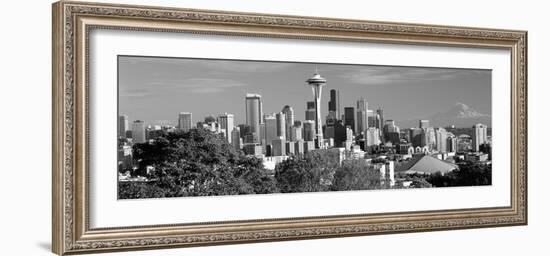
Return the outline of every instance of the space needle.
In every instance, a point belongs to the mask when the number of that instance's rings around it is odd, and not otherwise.
[[[321,108],[320,110],[321,100],[322,88],[326,83],[326,79],[322,77],[317,71],[317,66],[315,72],[314,76],[305,81],[311,86],[314,98],[315,110],[315,130],[316,138],[315,143],[316,148],[323,148],[324,143],[322,130],[321,115]]]

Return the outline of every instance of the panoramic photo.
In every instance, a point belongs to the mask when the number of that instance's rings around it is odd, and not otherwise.
[[[312,63],[179,58],[136,56],[118,56],[118,125],[117,129],[118,165],[118,199],[128,199],[310,192],[454,187],[491,185],[492,140],[491,113],[491,70]]]

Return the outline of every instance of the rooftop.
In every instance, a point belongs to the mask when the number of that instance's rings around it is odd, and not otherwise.
[[[451,163],[441,160],[429,155],[420,155],[415,157],[411,160],[398,168],[397,172],[415,173],[432,174],[437,172],[441,172],[443,174],[450,172],[458,168],[456,164]]]

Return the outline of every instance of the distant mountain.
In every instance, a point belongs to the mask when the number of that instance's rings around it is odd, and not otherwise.
[[[438,127],[444,127],[453,125],[460,128],[465,127],[470,127],[478,123],[481,123],[491,127],[491,116],[487,114],[481,113],[463,103],[458,102],[452,107],[446,111],[434,114],[426,117],[403,121],[396,121],[398,126],[403,128],[418,127],[420,119],[425,119],[430,121],[431,126]]]

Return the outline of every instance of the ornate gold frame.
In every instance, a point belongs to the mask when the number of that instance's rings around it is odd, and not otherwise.
[[[52,108],[53,114],[53,181],[53,236],[52,248],[55,253],[60,254],[207,245],[364,235],[487,227],[527,224],[527,31],[518,31],[351,20],[244,13],[138,6],[117,5],[61,1],[53,4],[53,104]],[[88,216],[87,177],[88,172],[87,143],[88,116],[87,51],[89,31],[97,28],[237,35],[245,36],[376,42],[388,43],[509,49],[511,53],[511,173],[511,205],[507,207],[371,214],[225,222],[102,229],[91,229],[87,220]]]

